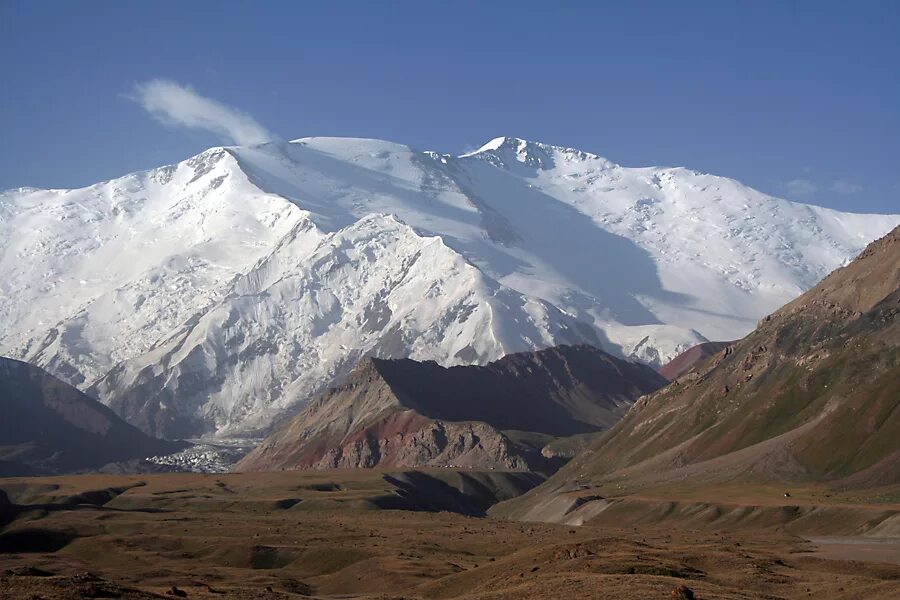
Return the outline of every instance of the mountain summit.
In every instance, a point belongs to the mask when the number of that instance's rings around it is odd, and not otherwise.
[[[179,164],[130,175],[77,190],[10,190],[0,196],[0,353],[30,361],[101,399],[147,432],[173,437],[263,431],[276,419],[348,373],[363,355],[437,361],[440,365],[484,364],[509,353],[558,345],[586,343],[658,366],[699,342],[741,338],[764,315],[801,293],[900,222],[900,217],[848,214],[773,198],[728,179],[679,168],[627,168],[585,152],[505,136],[463,156],[448,156],[376,139],[314,138],[244,147],[213,148]]]

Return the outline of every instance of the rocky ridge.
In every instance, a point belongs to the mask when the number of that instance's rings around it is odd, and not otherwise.
[[[563,347],[511,355],[482,367],[477,366],[444,368],[434,363],[366,358],[342,385],[319,396],[237,465],[237,470],[256,470],[442,466],[544,471],[560,464],[559,457],[540,452],[553,439],[602,430],[617,421],[637,397],[664,385],[664,379],[647,366],[618,359],[590,346]]]

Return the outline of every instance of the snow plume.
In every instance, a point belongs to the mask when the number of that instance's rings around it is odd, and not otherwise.
[[[129,97],[137,102],[148,112],[163,123],[210,131],[238,145],[251,145],[271,141],[276,137],[250,116],[238,110],[223,104],[213,99],[202,96],[191,88],[169,80],[156,79],[134,85],[133,93]]]
[[[837,179],[832,185],[832,190],[837,193],[843,195],[853,195],[861,193],[864,189],[862,185],[845,179]]]
[[[812,195],[818,190],[818,186],[813,182],[807,179],[800,178],[789,181],[785,184],[786,191],[789,197],[796,198],[800,198]]]

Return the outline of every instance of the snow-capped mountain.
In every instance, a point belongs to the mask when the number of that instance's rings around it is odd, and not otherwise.
[[[440,237],[422,237],[390,215],[369,215],[336,232],[323,235],[310,220],[303,220],[267,258],[238,280],[228,295],[220,303],[185,325],[151,351],[116,367],[95,386],[98,394],[139,427],[173,436],[187,436],[203,430],[208,419],[218,424],[238,424],[243,430],[264,428],[280,412],[317,391],[356,364],[365,352],[385,357],[423,356],[445,364],[479,362],[508,353],[512,348],[550,346],[564,341],[584,340],[591,332],[579,333],[577,321],[544,301],[522,295],[497,284],[443,243]]]
[[[473,153],[455,157],[376,140],[311,137],[288,143],[212,149],[180,164],[131,175],[78,190],[13,190],[0,194],[0,353],[28,360],[93,393],[145,430],[172,436],[256,431],[344,374],[366,353],[451,364],[488,362],[508,353],[564,343],[586,342],[658,365],[699,341],[737,339],[752,329],[758,319],[808,288],[900,222],[900,217],[850,214],[773,198],[731,180],[678,168],[626,168],[585,152],[511,138],[497,138]]]

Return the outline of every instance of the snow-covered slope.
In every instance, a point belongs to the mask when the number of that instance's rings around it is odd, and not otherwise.
[[[366,353],[396,358],[411,356],[447,364],[485,362],[521,347],[540,347],[589,339],[590,329],[580,334],[576,321],[549,304],[508,290],[490,279],[436,237],[424,238],[392,216],[370,215],[334,233],[324,235],[309,221],[298,226],[273,253],[236,283],[231,294],[149,352],[116,368],[96,386],[98,394],[135,425],[173,437],[192,435],[212,421],[218,427],[238,426],[244,431],[264,428],[282,411],[344,374]]]
[[[0,347],[12,357],[26,358],[82,389],[109,371],[118,362],[139,355],[186,320],[222,298],[237,275],[245,273],[299,223],[302,212],[282,198],[265,193],[249,183],[228,150],[214,148],[176,166],[131,175],[78,190],[10,190],[0,195]]]
[[[349,370],[362,354],[436,360],[442,364],[485,363],[507,353],[562,343],[587,342],[658,365],[705,339],[737,339],[752,329],[758,319],[809,287],[900,222],[900,217],[848,214],[772,198],[728,179],[677,168],[625,168],[588,153],[510,138],[497,138],[469,155],[451,157],[378,140],[311,138],[293,142],[210,150],[182,163],[76,190],[12,190],[0,195],[0,352],[38,364],[100,397],[146,430],[174,435],[256,430]]]

